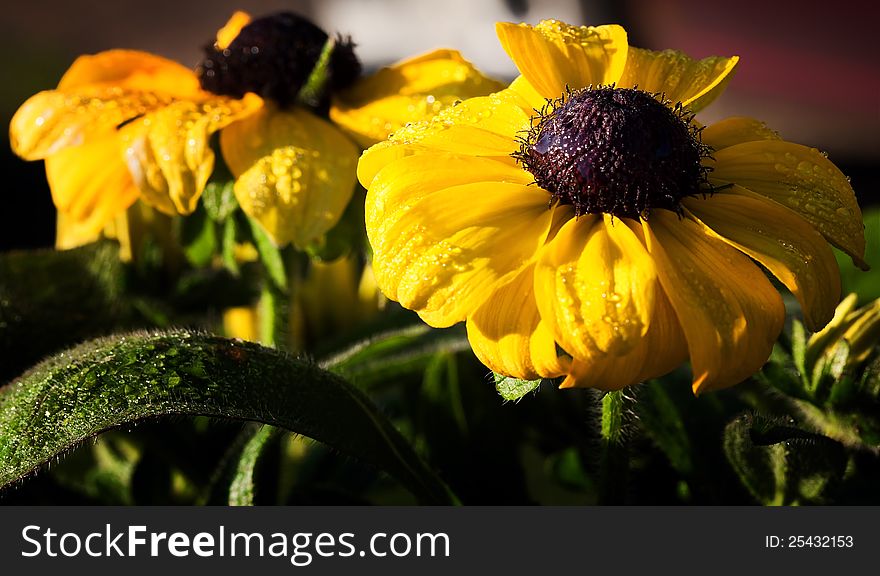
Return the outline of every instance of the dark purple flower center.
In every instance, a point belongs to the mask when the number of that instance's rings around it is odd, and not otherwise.
[[[661,208],[679,212],[681,198],[707,193],[706,169],[700,161],[710,152],[699,140],[699,130],[690,124],[691,117],[678,106],[671,108],[651,94],[637,89],[600,87],[573,92],[549,106],[534,120],[532,129],[523,140],[521,150],[513,155],[534,177],[536,182],[561,203],[574,206],[576,214],[605,213],[628,218],[647,218],[652,209]]]
[[[249,91],[273,100],[284,108],[293,103],[320,60],[329,37],[324,31],[308,20],[292,13],[283,12],[254,20],[242,28],[234,40],[225,49],[218,49],[212,44],[205,47],[205,57],[198,66],[196,71],[203,89],[218,94],[239,98]],[[362,69],[353,51],[353,45],[349,40],[337,39],[329,56],[327,89],[331,90],[343,88],[355,80]]]

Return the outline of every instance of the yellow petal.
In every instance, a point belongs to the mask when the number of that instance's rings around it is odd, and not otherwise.
[[[713,148],[715,151],[741,143],[765,140],[780,140],[779,135],[768,127],[762,122],[748,117],[731,117],[705,127],[701,132],[701,139],[703,143]]]
[[[405,157],[384,167],[372,181],[368,191],[365,214],[367,230],[375,230],[396,211],[404,210],[427,195],[453,186],[475,182],[504,182],[528,185],[534,181],[534,176],[516,166],[489,158],[469,156],[458,156],[443,152],[426,152],[418,155]]]
[[[675,103],[680,102],[695,112],[705,107],[719,95],[731,78],[739,59],[737,56],[729,57],[711,57],[700,60],[693,59],[681,52],[673,50],[666,50],[659,52],[632,47],[628,51],[626,66],[617,87],[637,87],[643,91],[665,93],[666,98]]]
[[[69,146],[79,145],[94,137],[101,137],[113,131],[122,123],[170,104],[177,98],[194,98],[201,95],[197,79],[192,72],[173,62],[147,53],[127,50],[113,50],[90,56],[83,56],[77,59],[61,80],[58,89],[40,92],[27,100],[15,114],[10,124],[10,142],[15,153],[28,160],[41,159]]]
[[[568,372],[570,361],[567,357],[558,357],[553,335],[542,321],[536,305],[533,288],[534,278],[534,264],[523,269],[512,281],[498,289],[467,320],[468,338],[475,354],[481,362],[496,373],[529,380],[545,377],[556,377]]]
[[[653,312],[656,274],[653,263],[641,242],[621,218],[612,220],[610,215],[596,216],[591,215],[569,220],[550,243],[543,249],[535,271],[535,290],[538,308],[560,345],[576,359],[585,359],[598,354],[622,355],[635,348],[647,330]]]
[[[736,384],[758,371],[767,359],[782,328],[785,313],[781,297],[758,267],[740,252],[706,231],[703,225],[665,210],[654,210],[649,221],[643,223],[648,250],[655,260],[658,277],[686,335],[693,373],[693,389],[695,393],[722,388]]]
[[[227,337],[240,339],[255,342],[259,341],[260,327],[260,317],[256,306],[244,306],[228,308],[223,311],[223,332]]]
[[[355,173],[358,151],[354,144],[331,124],[300,108],[282,111],[268,105],[257,113],[226,128],[221,135],[221,148],[225,159],[236,179],[234,190],[242,209],[259,222],[280,246],[292,242],[301,249],[322,237],[338,221],[350,199],[356,183]]]
[[[520,105],[527,111],[530,109],[537,115],[547,103],[548,99],[542,96],[534,87],[523,75],[519,75],[509,86],[509,91],[521,97],[523,101]]]
[[[520,72],[543,97],[553,99],[561,97],[567,88],[574,90],[592,85],[617,83],[622,73],[627,59],[627,33],[621,26],[607,25],[595,27],[573,26],[554,20],[544,20],[534,27],[526,24],[496,23],[496,32],[503,47]]]
[[[477,309],[497,287],[511,279],[532,260],[547,236],[552,214],[548,207],[548,194],[539,188],[517,184],[493,182],[478,182],[448,188],[429,195],[410,205],[407,210],[397,210],[377,227],[368,231],[374,254],[374,271],[378,285],[388,297],[417,312],[430,325],[442,328],[463,320]]]
[[[78,57],[60,80],[57,90],[63,92],[74,92],[91,87],[113,87],[120,89],[165,95],[181,99],[193,98],[202,93],[198,79],[193,71],[172,60],[141,51],[116,49]]]
[[[10,125],[10,141],[13,152],[27,160],[42,159],[70,146],[80,145],[94,138],[101,138],[113,133],[117,126],[130,119],[169,104],[172,100],[167,97],[137,92],[126,92],[110,89],[94,89],[88,94],[65,93],[58,91],[43,91],[29,98],[14,115]]]
[[[208,141],[213,133],[261,108],[263,101],[252,93],[239,100],[219,97],[202,102],[178,101],[125,126],[121,131],[125,147],[125,158],[134,179],[147,203],[168,214],[188,214],[195,210],[198,200],[213,169],[215,158]]]
[[[679,323],[668,299],[659,284],[655,284],[656,291],[654,310],[647,332],[636,347],[623,356],[607,355],[599,355],[586,359],[575,359],[572,363],[569,374],[559,388],[588,387],[609,390],[618,390],[666,374],[674,369],[687,359],[687,343]]]
[[[335,97],[330,113],[331,119],[353,136],[363,148],[385,139],[393,132],[412,122],[428,120],[441,111],[458,101],[495,92],[505,88],[502,84],[483,75],[456,50],[436,50],[380,70],[376,73],[362,78],[351,87]]]
[[[530,114],[519,105],[522,101],[521,96],[506,90],[483,97],[471,98],[443,111],[430,121],[413,123],[397,131],[386,141],[375,145],[364,153],[358,165],[358,178],[366,189],[378,171],[391,162],[400,158],[427,150],[443,151],[463,155],[496,157],[511,161],[510,154],[518,150],[520,146],[518,139],[530,126]]]
[[[779,140],[765,140],[738,144],[714,152],[710,182],[717,186],[734,183],[771,199],[794,211],[812,225],[830,242],[850,255],[856,265],[868,269],[864,261],[865,239],[862,215],[850,183],[836,166],[816,149]]]
[[[46,172],[54,202],[59,212],[59,219],[57,244],[60,249],[72,248],[95,240],[105,225],[135,202],[139,194],[123,161],[121,142],[115,134],[82,145],[65,149],[46,159]]]
[[[241,29],[250,23],[251,19],[250,15],[242,11],[236,11],[222,28],[217,32],[214,47],[218,50],[224,50],[231,44],[241,31]]]
[[[813,227],[793,212],[773,201],[756,195],[749,196],[735,193],[742,190],[735,187],[730,193],[718,194],[705,199],[688,199],[684,203],[698,218],[727,242],[752,257],[773,273],[798,299],[804,313],[805,324],[812,331],[818,330],[833,317],[835,308],[840,298],[840,276],[836,260],[830,246]]]

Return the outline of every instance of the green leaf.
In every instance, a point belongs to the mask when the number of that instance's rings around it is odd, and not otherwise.
[[[791,354],[794,365],[800,374],[807,376],[809,374],[806,368],[806,360],[807,340],[805,327],[801,322],[793,319],[791,333]]]
[[[785,478],[786,468],[784,446],[778,443],[765,446],[755,446],[751,436],[754,419],[751,415],[743,415],[730,423],[724,430],[723,446],[726,457],[742,483],[759,503],[766,505],[783,505],[785,498]]]
[[[306,80],[297,97],[298,101],[308,106],[316,107],[324,100],[326,89],[331,77],[332,72],[330,67],[332,62],[331,57],[336,45],[336,38],[330,37],[325,43],[319,56],[309,76]]]
[[[862,271],[854,265],[849,257],[839,250],[835,249],[835,254],[841,271],[842,293],[847,294],[851,292],[857,293],[861,302],[868,302],[880,297],[880,208],[875,207],[864,211],[863,218],[865,225],[866,248],[864,260],[872,267],[870,271]]]
[[[182,220],[181,239],[183,246],[184,253],[189,261],[197,267],[204,267],[210,264],[218,246],[215,222],[209,218],[206,211],[200,206],[197,210]]]
[[[271,426],[261,426],[251,437],[245,445],[240,456],[229,490],[228,504],[232,506],[254,506],[255,484],[255,476],[257,465],[264,452],[264,449],[277,434],[278,429]]]
[[[0,253],[0,383],[4,383],[44,357],[76,342],[130,326],[134,313],[123,297],[125,269],[119,258],[118,244],[109,241],[92,244],[69,251],[41,250]]]
[[[184,331],[129,335],[93,341],[51,358],[0,392],[0,488],[11,485],[83,441],[109,429],[154,417],[169,415],[201,415],[262,422],[303,434],[387,471],[424,502],[449,504],[455,500],[444,485],[427,467],[400,434],[365,395],[334,374],[281,352],[254,344]]]
[[[60,465],[53,468],[54,477],[60,484],[104,504],[113,505],[134,505],[131,489],[132,477],[140,456],[139,448],[123,433],[109,433],[104,435],[86,449],[76,450]]]
[[[681,474],[688,475],[693,471],[692,448],[678,407],[665,389],[663,380],[654,380],[639,386],[637,390],[637,400],[635,407],[639,422],[648,435],[669,459],[671,465]]]
[[[286,292],[288,284],[287,273],[282,254],[279,248],[256,220],[247,216],[247,221],[249,225],[254,244],[267,273],[274,286],[280,290]]]
[[[227,221],[239,205],[234,194],[234,183],[231,179],[224,181],[215,181],[209,182],[206,186],[202,196],[202,203],[208,216],[216,222],[221,223]]]
[[[541,379],[533,380],[525,380],[502,375],[492,372],[496,390],[505,401],[518,401],[525,395],[538,389],[542,381]]]
[[[224,267],[237,277],[240,273],[240,268],[235,255],[236,239],[236,221],[233,217],[225,220],[223,225],[222,246],[222,255]]]
[[[419,324],[398,329],[391,330],[369,337],[350,346],[345,350],[322,360],[320,365],[354,382],[358,387],[367,388],[377,384],[392,382],[395,377],[422,371],[439,354],[449,354],[471,349],[466,337],[460,326],[447,329],[433,329],[423,324]]]
[[[784,505],[804,503],[823,504],[842,481],[846,468],[848,459],[843,446],[832,439],[803,430],[793,421],[746,414],[736,419],[724,429],[724,449],[727,457],[743,484],[760,503],[767,505]]]

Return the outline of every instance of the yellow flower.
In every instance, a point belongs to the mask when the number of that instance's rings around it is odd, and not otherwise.
[[[392,133],[409,123],[429,119],[456,102],[470,97],[483,96],[504,88],[502,84],[483,75],[457,51],[441,49],[405,60],[358,81],[350,88],[335,95],[330,114],[332,120],[348,132],[364,149],[384,139]]]
[[[812,335],[807,343],[806,353],[808,369],[812,369],[817,362],[825,364],[833,362],[841,347],[845,342],[847,349],[845,368],[854,368],[864,363],[870,356],[880,342],[880,298],[856,310],[858,297],[854,293],[848,295],[838,306],[832,320],[820,331]]]
[[[27,160],[45,159],[48,179],[59,217],[58,247],[67,248],[90,242],[139,199],[167,214],[189,214],[194,210],[216,163],[210,137],[218,131],[221,154],[236,180],[234,190],[242,209],[261,224],[277,243],[303,247],[322,237],[339,219],[356,185],[355,170],[359,149],[344,132],[314,112],[329,109],[328,92],[339,92],[350,85],[362,107],[370,103],[371,87],[351,86],[361,71],[349,40],[334,39],[306,20],[286,12],[254,20],[238,11],[220,31],[195,72],[156,55],[130,50],[112,50],[78,58],[54,89],[38,93],[23,104],[10,123],[10,138],[14,151]],[[375,135],[375,124],[359,127],[355,119],[347,121],[345,129],[356,134],[367,131]],[[398,88],[424,100],[427,96],[405,83]],[[410,111],[411,121],[425,117]],[[377,98],[388,98],[387,91],[376,94]],[[326,81],[313,86],[316,77]]]
[[[733,117],[702,129],[692,116],[719,95],[737,64],[737,57],[694,60],[676,51],[655,52],[628,46],[625,30],[619,26],[577,27],[550,20],[534,26],[498,23],[498,37],[522,74],[506,90],[462,102],[431,121],[408,126],[363,154],[358,166],[359,181],[368,189],[366,221],[377,282],[383,292],[438,328],[466,320],[469,339],[477,356],[496,373],[527,379],[567,376],[561,385],[618,389],[669,372],[689,357],[695,393],[736,384],[757,371],[766,360],[785,320],[782,299],[756,262],[774,274],[800,301],[808,327],[819,328],[832,317],[840,292],[839,272],[828,242],[846,251],[861,266],[865,243],[860,210],[846,177],[819,151],[784,141],[757,120]]]

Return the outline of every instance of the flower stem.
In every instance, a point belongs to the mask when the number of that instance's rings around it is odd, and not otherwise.
[[[601,437],[602,445],[599,491],[599,496],[598,500],[600,504],[623,504],[625,499],[628,471],[628,450],[625,438],[624,428],[626,418],[625,397],[621,391],[612,391],[605,394],[602,399]]]

